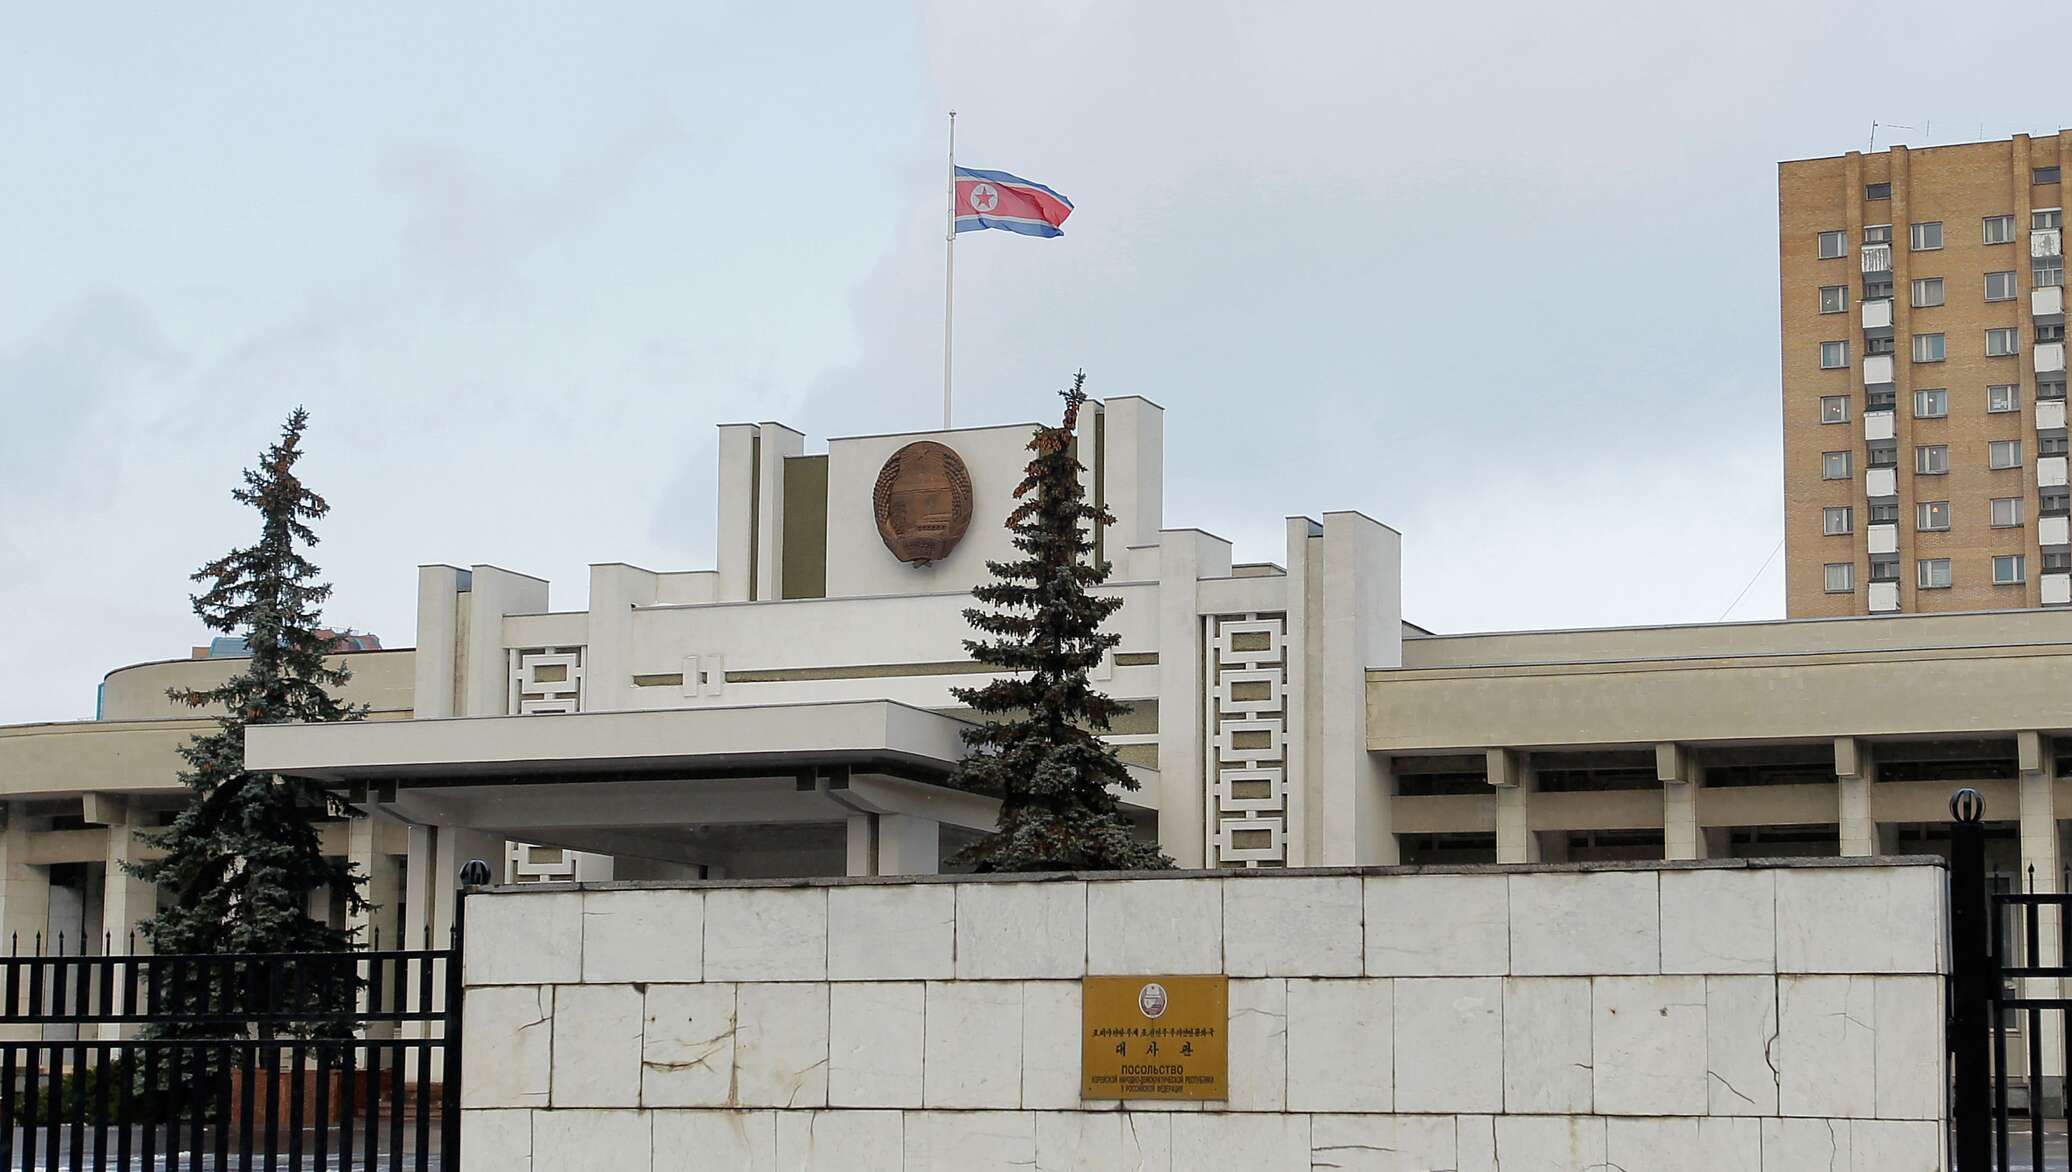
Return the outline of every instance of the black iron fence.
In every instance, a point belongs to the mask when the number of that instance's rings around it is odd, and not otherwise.
[[[1964,1172],[2045,1169],[2046,1109],[2044,1039],[2054,1033],[2066,1054],[2072,1054],[2072,998],[2064,997],[2062,982],[2072,971],[2063,961],[2063,931],[2072,894],[2037,891],[2033,868],[2020,886],[1986,872],[1982,799],[1976,791],[1963,788],[1951,800],[1951,968],[1949,1022],[1953,1167]],[[2021,1103],[2026,1163],[2009,1163],[2016,1102]],[[2057,940],[2058,963],[2046,963],[2045,933]],[[2072,1096],[2065,1096],[2066,1123],[2072,1127]],[[2025,1053],[2016,1052],[2011,1042],[2018,1041]],[[2019,1082],[2011,1073],[2019,1065]]]
[[[326,1169],[406,1172],[458,1167],[461,975],[460,956],[465,900],[460,900],[449,947],[266,955],[13,955],[0,958],[0,1170],[177,1170]]]

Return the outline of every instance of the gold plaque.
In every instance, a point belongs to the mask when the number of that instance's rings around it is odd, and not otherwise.
[[[1192,975],[1186,976],[1089,977],[1083,980],[1082,1099],[1178,1100],[1222,1100],[1227,1098],[1228,977]]]
[[[973,513],[972,483],[967,468],[955,451],[934,441],[917,441],[901,448],[884,463],[876,483],[873,500],[876,523],[884,544],[899,559],[919,566],[948,556],[968,529]]]

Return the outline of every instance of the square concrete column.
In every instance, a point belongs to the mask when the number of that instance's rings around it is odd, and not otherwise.
[[[101,923],[114,951],[149,952],[148,942],[138,933],[133,949],[129,943],[132,932],[157,914],[157,895],[155,886],[130,874],[127,866],[141,860],[143,845],[138,841],[129,801],[118,795],[88,795],[84,801],[86,821],[107,826]]]
[[[1868,857],[1879,853],[1880,840],[1871,811],[1870,795],[1875,773],[1875,766],[1868,747],[1853,738],[1835,738],[1834,745],[1840,856],[1849,857]]]
[[[1708,841],[1698,821],[1698,792],[1702,779],[1702,769],[1695,764],[1689,751],[1682,744],[1662,743],[1656,746],[1658,780],[1663,784],[1664,858],[1671,861],[1704,859],[1708,856]]]
[[[938,873],[940,858],[940,824],[934,820],[905,815],[854,813],[847,819],[847,874],[851,876],[929,875]]]
[[[1541,846],[1529,823],[1529,804],[1537,783],[1525,753],[1504,749],[1489,749],[1487,753],[1487,779],[1497,795],[1496,825],[1497,833],[1496,861],[1500,863],[1528,863],[1542,861]]]
[[[39,934],[45,931],[49,919],[50,886],[47,868],[25,863],[30,833],[29,819],[20,803],[0,804],[0,869],[0,945],[27,956],[34,951]],[[9,1040],[34,1040],[42,1037],[38,1025],[0,1027],[0,1037]]]
[[[357,874],[366,877],[363,895],[371,907],[348,915],[348,927],[355,931],[363,946],[372,947],[377,929],[383,947],[397,947],[401,926],[397,916],[401,885],[401,871],[395,857],[386,852],[383,831],[391,820],[371,810],[366,814],[352,819],[348,827],[349,858]]]
[[[378,942],[384,950],[401,946],[403,931],[398,914],[401,891],[401,870],[395,858],[383,849],[383,823],[390,820],[370,809],[368,813],[352,820],[348,827],[349,856],[356,872],[367,879],[361,892],[371,906],[348,914],[348,924],[362,947],[371,948]],[[382,1038],[393,1036],[393,1023],[376,1023],[364,1026],[362,1036]],[[367,1008],[369,991],[363,988],[358,995],[361,1009]]]
[[[503,882],[507,855],[506,843],[502,836],[465,827],[439,826],[438,830],[435,869],[431,877],[433,897],[433,948],[444,948],[450,943],[455,901],[458,894],[460,871],[469,861],[479,859],[489,864],[492,884]]]

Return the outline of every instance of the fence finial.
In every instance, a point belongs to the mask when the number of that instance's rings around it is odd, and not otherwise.
[[[490,881],[491,875],[489,864],[484,860],[479,858],[468,861],[459,871],[459,881],[464,886],[471,887],[485,885]]]
[[[1954,820],[1960,823],[1974,824],[1980,822],[1983,811],[1983,798],[1976,789],[1966,787],[1960,789],[1952,796],[1949,807]]]

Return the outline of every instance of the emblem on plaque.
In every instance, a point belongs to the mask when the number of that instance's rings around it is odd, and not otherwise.
[[[953,449],[933,441],[918,441],[902,447],[887,460],[879,474],[873,496],[876,525],[887,548],[899,559],[919,567],[948,556],[968,529],[973,509],[971,478],[964,463]]]
[[[1148,1019],[1155,1020],[1163,1015],[1169,1003],[1167,992],[1163,985],[1153,982],[1143,986],[1139,993],[1138,1002],[1140,1012]]]

